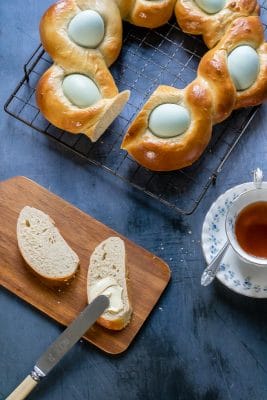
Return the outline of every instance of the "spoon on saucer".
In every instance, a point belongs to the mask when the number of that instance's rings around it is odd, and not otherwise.
[[[201,285],[203,286],[207,286],[212,283],[220,267],[220,264],[225,254],[228,249],[230,244],[228,239],[222,248],[216,256],[206,268],[202,274],[201,279]],[[255,188],[259,190],[262,186],[263,177],[263,173],[261,169],[257,168],[254,172],[254,180],[253,178]]]
[[[207,286],[212,283],[220,267],[220,264],[229,246],[230,245],[228,241],[227,241],[219,252],[209,265],[206,267],[202,274],[201,279],[201,285],[203,286]]]

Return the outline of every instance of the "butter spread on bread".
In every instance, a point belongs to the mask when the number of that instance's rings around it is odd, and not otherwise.
[[[91,301],[95,299],[96,297],[100,295],[104,295],[108,297],[110,301],[109,306],[106,311],[110,313],[115,314],[123,310],[123,306],[122,295],[123,289],[122,287],[118,285],[117,281],[113,278],[109,277],[107,277],[98,281],[94,284],[91,287]]]
[[[126,259],[125,246],[124,241],[117,237],[109,237],[109,238],[100,243],[95,249],[90,258],[90,263],[88,271],[87,290],[89,304],[95,297],[101,294],[106,295],[110,301],[110,306],[98,320],[97,322],[101,325],[112,330],[122,330],[130,321],[132,310],[128,296]]]

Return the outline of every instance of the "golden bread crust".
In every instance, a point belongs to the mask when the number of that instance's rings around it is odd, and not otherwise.
[[[122,18],[127,21],[134,25],[142,27],[151,28],[155,28],[163,25],[167,23],[172,16],[174,7],[176,0],[146,1],[148,0],[115,0],[120,10]]]
[[[157,171],[168,171],[178,169],[190,165],[199,158],[209,142],[211,135],[212,126],[211,115],[212,100],[209,91],[204,87],[200,86],[195,79],[186,89],[182,90],[166,86],[159,86],[145,105],[129,129],[122,143],[122,148],[126,150],[142,165],[150,169]],[[171,103],[183,105],[189,109],[191,114],[191,124],[187,131],[183,134],[174,138],[166,139],[162,139],[155,136],[147,129],[150,113],[154,108],[163,103]]]
[[[122,19],[125,20],[130,13],[134,5],[136,0],[114,0],[118,7],[119,8]]]
[[[40,275],[37,271],[28,264],[21,252],[21,256],[23,259],[25,267],[29,273],[35,277],[46,286],[54,288],[55,287],[61,287],[67,284],[69,285],[74,280],[76,276],[79,272],[80,264],[78,266],[75,272],[74,272],[70,275],[67,277],[63,278],[57,277],[58,278],[47,277],[43,276],[45,275]]]
[[[92,141],[96,141],[103,132],[99,133],[100,130],[106,129],[106,124],[114,114],[114,105],[118,107],[116,112],[119,113],[129,97],[129,92],[125,91],[119,94],[117,88],[109,71],[102,60],[96,57],[93,63],[88,63],[81,66],[73,65],[69,67],[62,68],[61,66],[54,64],[45,72],[39,81],[36,90],[36,98],[38,106],[46,118],[52,123],[59,128],[75,134],[83,133],[89,137]],[[65,96],[62,89],[62,82],[65,76],[74,73],[78,72],[87,76],[95,81],[103,97],[95,104],[86,108],[80,108],[72,104]]]
[[[62,65],[76,63],[84,64],[89,62],[97,55],[105,60],[107,66],[110,66],[117,58],[120,52],[122,44],[122,21],[118,7],[112,1],[102,0],[60,0],[49,8],[42,17],[40,24],[40,35],[43,46],[47,52],[57,64]],[[102,17],[105,23],[105,35],[103,40],[96,49],[82,47],[74,42],[68,35],[67,30],[69,24],[72,18],[80,12],[89,9],[93,10],[99,13]]]
[[[224,35],[228,27],[232,24],[234,20],[240,17],[246,17],[252,15],[259,15],[260,10],[256,0],[233,0],[227,1],[225,7],[217,13],[213,14],[208,14],[204,11],[200,9],[194,0],[177,0],[175,7],[175,13],[178,24],[184,32],[197,35],[203,35],[203,39],[208,48],[213,48]]]
[[[259,17],[255,16],[251,16],[246,18],[240,18],[234,21],[228,30],[227,35],[222,39],[221,44],[227,51],[228,55],[235,48],[242,44],[246,44],[254,48],[258,55],[259,59],[259,72],[256,81],[246,90],[236,92],[236,99],[234,109],[261,104],[267,97],[267,44],[264,40],[264,31],[261,23]]]
[[[226,119],[234,109],[246,106],[250,106],[262,103],[267,97],[267,45],[264,41],[263,29],[259,17],[255,16],[238,18],[228,29],[223,37],[216,47],[207,52],[201,60],[199,65],[196,79],[183,90],[174,89],[173,87],[161,86],[155,91],[138,115],[126,134],[121,147],[126,150],[142,165],[152,170],[159,171],[167,171],[182,168],[190,165],[197,160],[205,149],[210,139],[212,126],[213,125]],[[185,133],[174,138],[164,139],[155,136],[148,128],[150,114],[156,106],[165,103],[172,103],[184,105],[191,114],[191,124]],[[254,84],[248,89],[241,91],[237,91],[229,73],[227,61],[230,52],[240,44],[247,44],[253,47],[258,53],[260,65],[260,71]]]
[[[112,330],[119,331],[125,328],[130,322],[131,318],[132,310],[130,310],[128,316],[127,314],[127,318],[118,318],[115,320],[109,320],[103,317],[98,318],[97,323],[102,326],[110,330]]]
[[[260,104],[267,98],[267,43],[264,42],[264,32],[259,17],[255,16],[237,18],[229,27],[219,43],[211,50],[206,53],[201,60],[198,69],[198,76],[206,80],[212,91],[214,108],[213,113],[213,124],[221,122],[231,114],[232,110],[247,106],[252,106]],[[260,69],[256,80],[247,90],[237,91],[229,73],[227,62],[229,54],[242,43],[251,46],[258,53]]]
[[[41,37],[45,48],[58,65],[51,67],[40,80],[37,89],[37,103],[47,119],[60,128],[73,133],[84,133],[94,141],[99,137],[118,114],[129,97],[128,91],[119,94],[106,65],[110,65],[117,57],[122,43],[121,17],[134,25],[151,28],[157,27],[167,22],[174,9],[177,20],[183,31],[194,34],[202,34],[205,42],[212,49],[206,53],[200,62],[197,73],[197,78],[183,90],[160,86],[154,93],[131,125],[123,140],[122,147],[144,166],[153,170],[166,171],[185,167],[192,164],[202,153],[208,144],[211,133],[211,126],[226,119],[234,109],[259,104],[267,98],[267,45],[264,41],[263,28],[259,19],[259,7],[256,0],[228,0],[222,10],[214,14],[208,14],[199,8],[195,0],[165,0],[157,1],[135,0],[60,0],[48,9],[41,21],[40,28]],[[174,138],[165,139],[154,136],[148,129],[149,117],[151,112],[156,106],[167,102],[184,105],[191,113],[191,124],[185,133]],[[67,34],[68,23],[79,11],[93,8],[104,18],[106,28],[105,37],[97,49],[86,49],[74,43]],[[232,50],[242,44],[251,45],[258,54],[260,67],[257,79],[247,90],[237,91],[228,69],[228,57]],[[93,79],[101,91],[102,99],[92,106],[84,109],[74,106],[63,94],[61,86],[64,76],[72,73],[81,73]]]
[[[174,6],[176,0],[149,1],[143,0],[137,0],[134,5],[127,19],[131,23],[135,25],[148,28],[155,28],[163,25],[167,23],[172,15]]]
[[[210,94],[212,97],[212,118],[213,124],[220,122],[227,118],[231,113],[235,104],[236,90],[231,78],[230,80],[227,64],[227,52],[219,46],[211,50],[204,55],[199,64],[198,71],[198,79],[205,81],[209,88]]]
[[[119,92],[107,67],[115,61],[119,54],[122,43],[122,22],[120,12],[117,6],[113,1],[105,0],[60,0],[49,8],[42,17],[40,24],[40,33],[43,46],[56,63],[44,73],[37,86],[36,93],[37,104],[47,120],[59,128],[75,134],[84,133],[94,142],[99,138],[118,115],[129,98],[129,91]],[[80,12],[89,9],[98,12],[102,17],[105,24],[105,37],[96,49],[82,47],[71,40],[67,32],[68,26],[73,17]],[[63,78],[73,73],[85,75],[94,81],[100,90],[102,98],[93,105],[86,108],[80,108],[71,103],[64,94],[62,88]]]

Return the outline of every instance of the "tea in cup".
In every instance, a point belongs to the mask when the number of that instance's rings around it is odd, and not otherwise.
[[[228,211],[226,218],[226,232],[228,240],[234,251],[246,262],[258,266],[267,267],[267,188],[256,188],[243,193],[233,202]]]

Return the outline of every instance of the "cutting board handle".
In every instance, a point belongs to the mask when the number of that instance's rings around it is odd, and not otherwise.
[[[7,400],[22,400],[26,398],[28,396],[38,383],[38,382],[34,380],[31,376],[32,375],[28,375],[21,383],[6,399]]]

